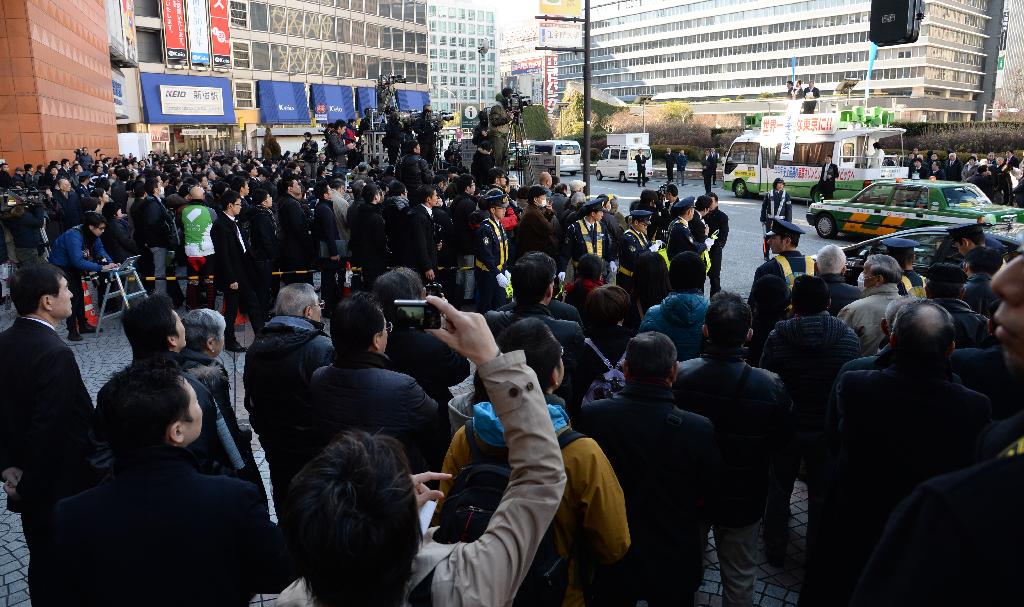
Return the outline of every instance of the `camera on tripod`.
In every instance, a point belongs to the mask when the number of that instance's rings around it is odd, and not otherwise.
[[[404,76],[395,74],[389,75],[380,75],[378,82],[380,86],[390,86],[396,84],[406,84],[408,79]]]
[[[4,190],[0,190],[0,219],[12,219],[20,217],[24,212],[40,203],[40,195],[39,190],[33,187],[28,189],[24,188],[12,188]]]
[[[509,110],[515,112],[521,112],[526,107],[533,105],[532,98],[528,96],[525,96],[519,93],[514,93],[509,99]]]

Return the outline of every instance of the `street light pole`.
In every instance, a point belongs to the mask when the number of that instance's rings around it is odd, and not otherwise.
[[[583,76],[584,82],[584,131],[583,154],[583,179],[589,192],[591,161],[591,147],[592,127],[591,123],[592,103],[591,79],[592,74],[591,61],[591,0],[584,0],[583,44],[584,56]]]

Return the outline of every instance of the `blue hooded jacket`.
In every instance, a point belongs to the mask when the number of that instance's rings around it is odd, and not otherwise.
[[[677,361],[683,361],[697,358],[700,354],[702,339],[702,330],[709,301],[698,290],[673,291],[658,305],[652,306],[644,317],[639,328],[639,332],[653,331],[665,334],[673,341],[677,350]]]
[[[91,253],[92,260],[86,260],[83,254],[84,240],[82,232],[83,226],[79,225],[64,232],[53,244],[49,258],[51,264],[62,267],[71,267],[84,271],[98,272],[102,270],[102,264],[94,262],[100,260],[109,260],[109,256],[105,250],[100,238],[95,238]]]

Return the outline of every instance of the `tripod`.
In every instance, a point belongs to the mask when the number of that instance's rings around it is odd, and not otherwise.
[[[509,155],[509,173],[517,172],[520,187],[524,187],[524,172],[529,159],[529,154],[524,145],[525,137],[525,127],[523,117],[523,109],[521,107],[514,112],[511,127],[509,139],[509,147],[513,142],[516,144],[515,155]]]

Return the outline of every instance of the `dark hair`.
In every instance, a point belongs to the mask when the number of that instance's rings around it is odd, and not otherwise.
[[[665,186],[665,192],[674,196],[678,196],[679,192],[678,191],[678,187],[674,184],[671,183]]]
[[[85,213],[84,212],[82,225],[88,227],[98,227],[106,225],[107,221],[102,214],[94,211],[89,211]]]
[[[124,310],[121,319],[125,334],[131,346],[134,359],[139,360],[168,352],[167,337],[177,336],[177,316],[170,298],[166,294],[156,293],[140,300]]]
[[[648,251],[643,251],[637,260],[631,294],[635,303],[639,302],[644,310],[661,302],[672,289],[669,279],[669,272],[663,258],[658,254]]]
[[[118,210],[124,211],[124,207],[115,202],[112,201],[102,207],[101,213],[106,221],[109,229],[114,221],[116,221],[116,214]]]
[[[221,208],[224,209],[238,201],[241,197],[238,191],[232,190],[227,190],[221,197],[219,201]]]
[[[394,322],[397,316],[394,301],[402,299],[411,300],[420,299],[422,285],[413,284],[406,273],[396,269],[379,276],[374,282],[372,291],[380,305],[386,320]]]
[[[590,327],[607,327],[616,325],[624,320],[627,314],[629,305],[629,296],[623,288],[615,285],[604,285],[591,291],[587,296],[584,308],[587,320]]]
[[[403,153],[407,155],[409,154],[413,154],[416,147],[420,145],[418,141],[414,140],[406,141],[402,147],[403,149]]]
[[[159,184],[158,178],[151,177],[146,179],[144,186],[144,190],[146,195],[155,196],[158,188]]]
[[[338,178],[332,178],[329,184],[330,188],[336,190],[342,187],[345,183],[344,179]]]
[[[937,361],[945,359],[947,351],[955,339],[956,333],[954,321],[950,313],[931,300],[920,300],[908,304],[899,310],[894,321],[891,334],[895,336],[897,342],[895,350],[897,361],[916,366],[924,364],[932,365]]]
[[[258,206],[265,200],[269,197],[272,198],[272,193],[266,189],[257,187],[258,188],[252,188],[250,194],[250,198],[253,204]]]
[[[343,299],[336,308],[332,316],[330,334],[337,356],[368,351],[373,342],[373,337],[386,328],[382,309],[377,299],[372,293],[359,292],[350,297]]]
[[[539,303],[545,296],[547,290],[554,280],[556,273],[556,265],[553,259],[543,252],[535,251],[522,256],[513,266],[511,272],[511,282],[514,288],[516,303],[520,305]]]
[[[398,606],[404,598],[406,587],[421,540],[418,512],[408,464],[401,444],[391,436],[373,435],[360,431],[350,431],[341,434],[294,477],[283,509],[281,528],[297,574],[303,578],[313,599],[323,605],[367,605]]]
[[[912,262],[915,257],[915,250],[912,248],[900,248],[894,249],[890,248],[886,250],[886,254],[896,260],[901,268],[911,262]]]
[[[317,204],[324,200],[324,196],[328,194],[330,190],[330,185],[324,180],[322,180],[317,182],[314,186],[313,192],[314,198]]]
[[[775,274],[767,274],[755,280],[752,286],[749,300],[754,314],[759,317],[771,317],[776,316],[781,317],[790,303],[791,297],[789,288],[784,278]]]
[[[803,275],[796,277],[792,291],[792,301],[794,312],[800,315],[812,315],[820,313],[827,309],[830,296],[827,283],[821,278],[813,275]]]
[[[186,381],[178,365],[169,359],[157,357],[136,361],[124,369],[114,374],[97,395],[96,422],[99,432],[119,457],[146,448],[164,444],[167,427],[178,421],[194,421],[189,414],[190,398],[184,385]]]
[[[588,279],[596,282],[601,277],[604,266],[602,259],[593,254],[585,254],[580,259],[576,269],[576,279],[581,280]]]
[[[39,308],[39,299],[45,295],[58,297],[60,292],[60,278],[67,278],[61,268],[47,263],[37,265],[20,267],[11,278],[10,287],[11,296],[17,312],[21,316],[36,313]]]
[[[958,265],[946,263],[935,263],[929,269],[929,277],[926,282],[926,290],[930,298],[935,299],[959,299],[962,294],[966,278],[966,275]],[[953,280],[938,280],[933,277],[937,276],[948,277],[953,278]],[[960,280],[956,280],[956,276],[963,276]]]
[[[379,193],[380,191],[376,184],[372,183],[365,183],[361,191],[361,196],[364,202],[368,204],[372,203]]]
[[[521,350],[525,353],[526,363],[536,374],[538,379],[545,389],[549,388],[553,372],[558,368],[562,354],[562,347],[546,324],[538,318],[526,318],[512,324],[498,335],[496,342],[501,351],[507,353]]]
[[[487,151],[493,150],[493,146],[489,140],[483,140],[477,147],[482,150],[489,150]]]
[[[663,379],[668,377],[673,365],[677,360],[677,352],[673,341],[662,333],[654,332],[646,332],[639,334],[630,340],[626,352],[626,364],[628,368],[629,377],[633,379]]]
[[[704,263],[692,250],[678,254],[672,258],[669,273],[670,284],[673,291],[679,291],[691,289],[702,289],[706,276],[706,271]]]
[[[695,202],[694,207],[697,211],[705,211],[709,209],[711,205],[712,201],[710,197],[706,195],[702,195],[697,197]]]
[[[408,193],[407,187],[401,181],[395,180],[388,185],[387,196],[399,196],[404,195]]]
[[[500,177],[504,177],[505,173],[501,169],[497,168],[491,168],[488,172],[488,183],[493,184],[494,181]]]
[[[414,204],[425,204],[427,200],[433,196],[436,191],[433,186],[424,184],[416,187],[412,193],[410,201]]]
[[[705,316],[705,324],[708,329],[708,338],[714,345],[730,348],[741,347],[746,341],[748,333],[752,325],[752,311],[738,294],[722,291],[712,297]]]
[[[466,189],[475,183],[475,181],[472,174],[466,173],[459,176],[455,181],[455,185],[456,191],[460,193],[464,193]]]
[[[248,183],[248,179],[244,176],[240,175],[234,175],[230,180],[230,189],[237,191],[239,191]]]
[[[1003,262],[1002,255],[994,249],[986,247],[977,247],[965,254],[964,259],[965,263],[972,273],[994,275],[1001,269]]]
[[[654,207],[658,198],[658,193],[654,190],[646,189],[642,191],[638,201],[632,205],[631,210],[642,209],[649,209]]]

